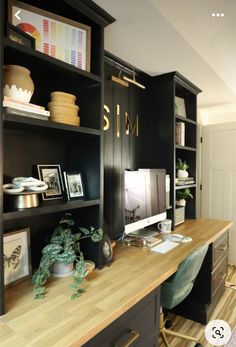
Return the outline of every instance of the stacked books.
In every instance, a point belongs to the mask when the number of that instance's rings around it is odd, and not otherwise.
[[[185,123],[183,122],[176,122],[176,128],[175,126],[176,134],[176,145],[185,146]]]
[[[193,177],[189,177],[185,178],[177,178],[176,181],[176,185],[180,186],[194,184],[195,182]]]
[[[47,110],[45,110],[45,107],[30,103],[20,102],[22,101],[16,101],[8,97],[4,96],[3,105],[7,114],[15,114],[20,116],[24,116],[34,118],[45,120],[48,120],[50,116],[50,112]]]

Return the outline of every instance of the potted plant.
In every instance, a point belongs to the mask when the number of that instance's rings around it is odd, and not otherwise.
[[[186,204],[186,199],[191,198],[193,198],[193,194],[192,196],[190,189],[188,188],[183,189],[185,190],[177,190],[176,195],[176,205],[179,206],[185,206]]]
[[[189,165],[185,162],[187,161],[182,161],[179,157],[178,160],[176,164],[177,173],[177,177],[180,178],[186,178],[188,177],[188,173],[187,170],[189,167]]]
[[[62,267],[62,274],[57,277],[73,274],[73,283],[69,286],[74,292],[70,298],[73,300],[80,296],[84,290],[79,287],[88,273],[83,254],[80,250],[80,239],[89,238],[94,242],[99,242],[103,237],[103,232],[101,228],[97,229],[90,227],[90,230],[80,227],[78,231],[74,233],[73,228],[75,223],[70,213],[66,213],[64,217],[60,221],[58,226],[54,230],[49,240],[49,243],[42,249],[42,255],[38,269],[33,275],[32,279],[34,286],[35,299],[40,299],[44,298],[47,291],[45,284],[51,275],[55,270],[54,266],[61,269]]]

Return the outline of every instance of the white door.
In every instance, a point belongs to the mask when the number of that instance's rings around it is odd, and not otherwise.
[[[230,233],[229,263],[236,265],[236,123],[227,123],[221,124],[203,126],[202,131],[203,140],[202,147],[202,192],[201,215],[203,217],[221,219],[232,220],[234,223]]]

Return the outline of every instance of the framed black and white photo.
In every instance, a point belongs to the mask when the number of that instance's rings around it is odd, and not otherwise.
[[[66,186],[67,191],[68,199],[84,199],[85,195],[84,193],[84,189],[82,177],[81,172],[77,171],[76,172],[72,171],[74,172],[64,172],[64,175]]]
[[[30,247],[30,229],[28,228],[15,231],[4,234],[4,282],[6,287],[17,283],[31,276],[31,270]]]
[[[42,192],[43,200],[59,199],[63,198],[64,186],[61,172],[61,168],[60,165],[37,165],[38,175],[39,175],[39,179],[43,181],[48,185],[48,189],[43,193]]]
[[[184,99],[179,97],[175,96],[175,113],[178,115],[186,118],[186,114],[185,101]]]

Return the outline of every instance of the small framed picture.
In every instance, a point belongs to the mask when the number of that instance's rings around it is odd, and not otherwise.
[[[64,186],[61,171],[60,165],[37,165],[38,175],[39,175],[39,179],[43,181],[48,185],[48,189],[43,193],[42,192],[43,200],[59,199],[63,198]]]
[[[21,44],[28,47],[35,49],[35,38],[32,36],[28,34],[19,28],[10,23],[8,23],[7,28],[7,37],[11,40]]]
[[[4,282],[6,287],[17,283],[31,276],[31,269],[30,246],[30,229],[28,228],[15,231],[4,234]]]
[[[85,195],[84,193],[84,189],[81,172],[77,171],[73,172],[64,172],[64,176],[65,180],[67,193],[68,199],[84,199]]]
[[[175,114],[186,118],[185,99],[184,101],[184,99],[179,97],[175,97]]]

